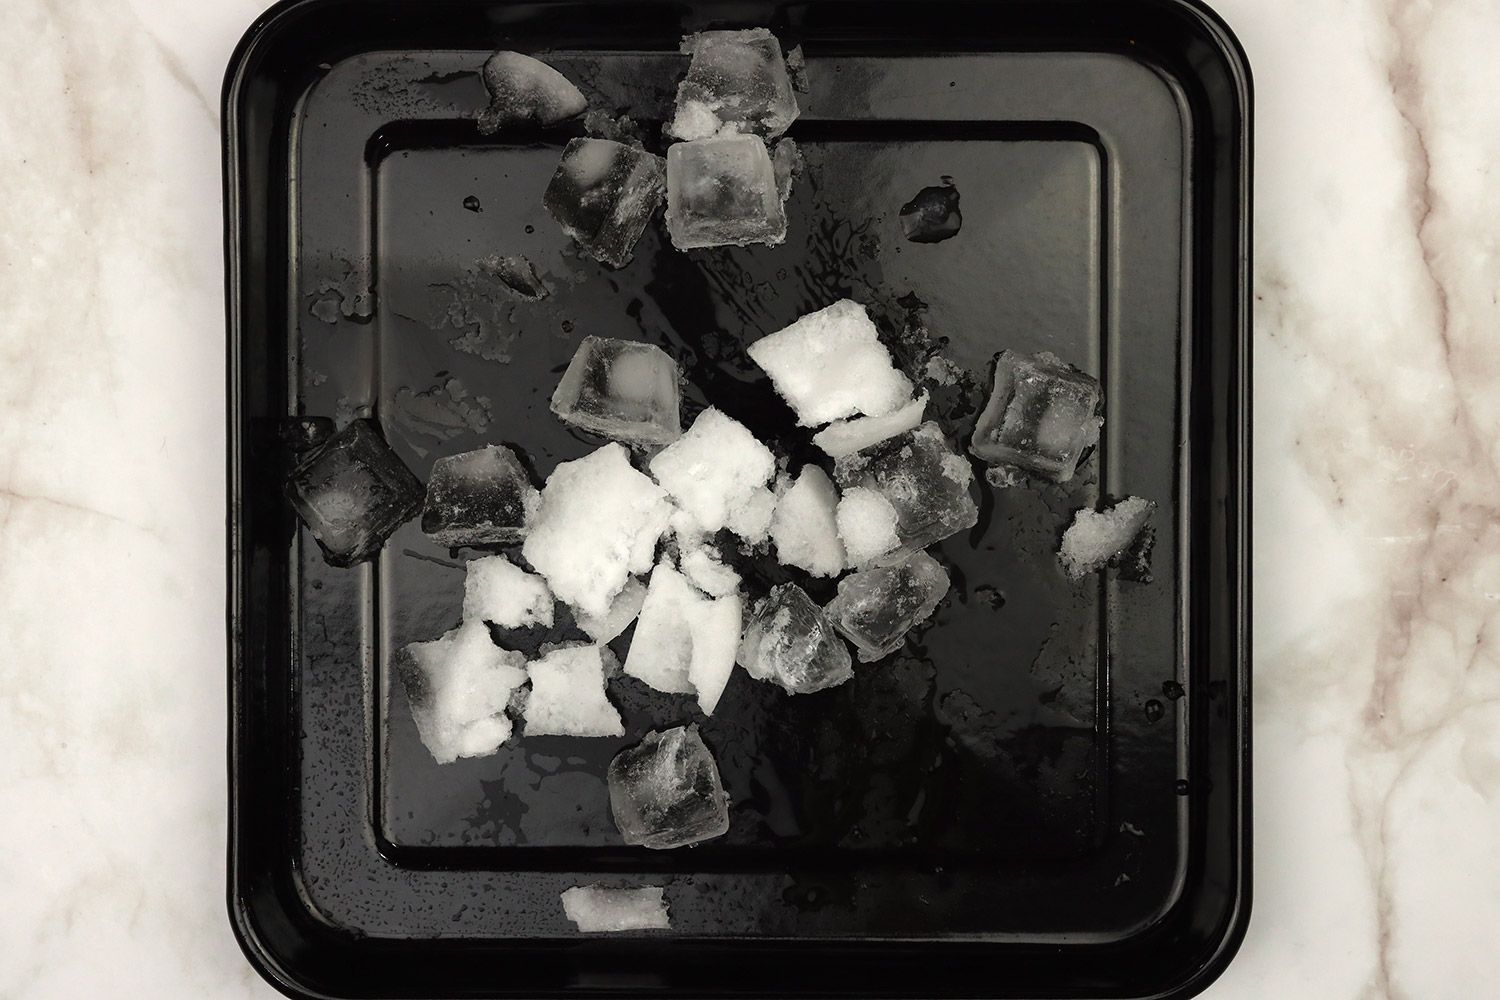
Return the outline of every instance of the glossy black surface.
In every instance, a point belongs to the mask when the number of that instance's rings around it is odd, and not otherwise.
[[[643,5],[312,2],[273,9],[245,37],[225,91],[231,405],[231,915],[248,955],[283,989],[314,996],[464,996],[605,993],[1094,996],[1186,995],[1202,987],[1232,954],[1248,913],[1247,461],[1248,75],[1235,43],[1211,16],[1180,2]],[[283,472],[325,418],[373,414],[402,459],[424,478],[434,458],[497,441],[514,446],[539,475],[595,446],[547,413],[547,398],[580,339],[588,333],[658,343],[687,370],[686,419],[710,401],[786,447],[795,439],[790,414],[744,355],[744,344],[846,294],[866,302],[905,364],[922,358],[921,326],[967,376],[934,389],[929,415],[966,439],[998,350],[1052,351],[1104,381],[1107,419],[1101,445],[1067,487],[977,489],[979,525],[935,547],[954,589],[904,649],[833,690],[794,698],[737,670],[713,718],[625,679],[611,688],[628,725],[621,740],[521,739],[493,757],[436,767],[420,744],[389,665],[394,649],[457,623],[462,568],[409,522],[371,565],[329,568],[279,495]],[[615,272],[576,254],[540,202],[569,128],[481,137],[470,117],[486,102],[478,67],[496,46],[543,52],[601,108],[659,120],[683,68],[677,37],[702,27],[763,24],[806,50],[810,88],[791,133],[808,160],[790,201],[787,245],[677,253],[653,223],[628,266]],[[731,796],[730,833],[691,850],[649,852],[623,844],[609,819],[604,764],[644,730],[698,720]],[[1158,501],[1152,583],[1067,580],[1055,562],[1058,536],[1077,507],[1132,493]],[[665,885],[673,934],[583,939],[564,918],[557,897],[566,886],[611,878]],[[963,191],[963,229],[939,244],[905,240],[898,213],[913,193],[947,175]],[[517,296],[484,258],[525,255],[551,292]],[[757,588],[778,581],[774,567],[748,566]]]

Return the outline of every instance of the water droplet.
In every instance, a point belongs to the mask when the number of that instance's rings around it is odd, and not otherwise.
[[[1167,681],[1162,684],[1163,694],[1168,698],[1174,701],[1181,699],[1185,694],[1184,686],[1176,681]]]
[[[569,320],[563,320],[561,323],[561,327],[564,333],[572,333],[574,329],[574,324]]]
[[[1158,721],[1164,716],[1164,707],[1162,703],[1155,699],[1150,699],[1145,703],[1144,708],[1145,714],[1148,721],[1153,723]]]
[[[1178,779],[1175,783],[1175,791],[1177,795],[1182,796],[1188,795],[1190,789],[1189,782],[1185,779]]]
[[[524,228],[524,232],[528,234],[532,234],[536,231],[533,225],[528,224]]]
[[[463,199],[462,203],[464,208],[472,212],[482,212],[482,206],[480,201],[475,195],[469,195]]]

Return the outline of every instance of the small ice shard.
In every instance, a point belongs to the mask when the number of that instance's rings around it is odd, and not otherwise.
[[[802,46],[798,44],[786,52],[785,61],[789,79],[795,91],[799,93],[810,93],[810,85],[807,76],[805,55]]]
[[[877,566],[851,574],[840,581],[837,595],[825,609],[834,626],[856,645],[862,663],[878,660],[899,648],[909,630],[930,616],[949,588],[949,576],[940,564],[927,553],[918,551],[895,564]]]
[[[900,209],[899,221],[906,239],[918,243],[938,243],[955,235],[960,231],[962,220],[959,205],[960,195],[951,178],[944,176],[942,185],[924,188]]]
[[[835,577],[847,566],[847,557],[836,520],[839,503],[838,493],[826,473],[816,466],[808,465],[803,468],[796,481],[783,491],[777,502],[770,530],[778,561],[804,570],[813,576]]]
[[[738,593],[741,581],[739,574],[723,562],[706,543],[690,546],[682,550],[679,559],[680,570],[694,586],[713,597],[723,597]]]
[[[733,669],[742,626],[742,602],[737,594],[715,599],[706,596],[693,587],[682,574],[663,562],[653,570],[623,671],[666,693],[695,694],[704,715],[712,714]]]
[[[682,140],[702,139],[727,132],[751,133],[769,139],[784,133],[798,114],[798,107],[779,41],[765,28],[743,30],[717,30],[700,32],[683,38],[681,50],[692,57],[686,76],[678,88],[674,118],[666,127],[667,134]]]
[[[524,535],[529,518],[534,515],[540,497],[526,471],[512,451],[504,446],[493,445],[473,451],[436,459],[429,478],[421,522],[423,532],[441,544],[451,547],[466,545],[504,544],[519,542]]]
[[[789,198],[792,184],[805,168],[805,161],[795,141],[789,138],[785,138],[777,142],[771,153],[773,168],[778,196],[784,204]]]
[[[928,398],[925,392],[906,405],[890,413],[872,417],[860,417],[834,422],[813,436],[813,442],[831,457],[839,458],[867,448],[889,438],[913,429],[921,424]]]
[[[620,635],[639,615],[646,593],[646,585],[634,577],[630,577],[611,603],[607,612],[601,616],[592,616],[575,611],[575,623],[597,643],[608,643]]]
[[[849,650],[823,611],[794,583],[774,587],[769,596],[757,604],[747,626],[738,659],[751,676],[776,683],[791,694],[811,693],[845,683],[853,674]]]
[[[586,737],[620,736],[625,732],[619,713],[606,697],[606,676],[617,666],[612,653],[598,645],[569,645],[553,649],[526,667],[532,686],[524,710],[526,736],[559,735]]]
[[[394,452],[371,421],[359,418],[307,455],[291,473],[285,485],[286,496],[323,551],[326,561],[334,567],[348,567],[374,556],[397,527],[420,511],[424,496],[423,485]]]
[[[1070,577],[1079,579],[1117,561],[1126,554],[1143,531],[1156,505],[1151,501],[1132,496],[1113,506],[1097,512],[1086,509],[1079,510],[1064,534],[1059,552],[1061,562]]]
[[[873,489],[855,486],[845,491],[838,506],[836,518],[839,536],[846,550],[848,565],[854,567],[866,566],[878,558],[899,548],[901,540],[897,530],[899,519],[898,511],[885,496]]]
[[[599,138],[575,138],[568,143],[558,168],[544,194],[544,204],[550,214],[586,254],[613,268],[622,267],[630,261],[634,248],[661,201],[665,188],[665,172],[662,159],[634,146]]]
[[[1028,358],[1006,350],[998,356],[991,395],[972,435],[970,450],[975,456],[993,465],[1011,466],[1059,483],[1070,481],[1084,452],[1097,442],[1102,424],[1102,392],[1098,381],[1046,352]]]
[[[775,246],[785,240],[787,221],[772,161],[763,141],[755,136],[735,135],[677,143],[668,147],[666,173],[667,199],[666,224],[673,244],[680,250],[731,245],[743,246],[755,243]]]
[[[625,843],[655,849],[669,849],[693,844],[725,834],[729,826],[727,802],[716,763],[694,725],[649,733],[640,743],[619,752],[610,763],[607,774],[612,814]]]
[[[630,465],[626,448],[613,442],[580,459],[559,464],[542,490],[539,507],[522,550],[524,558],[546,578],[555,596],[590,617],[603,618],[609,614],[614,597],[623,589],[630,575],[646,573],[652,565],[656,543],[667,527],[673,511],[664,491]]]
[[[953,451],[936,423],[929,421],[906,433],[835,461],[835,478],[847,497],[853,487],[866,487],[882,494],[898,514],[897,531],[903,550],[916,551],[976,524],[979,512],[971,493],[973,474],[968,460]]]
[[[662,887],[614,888],[594,884],[569,888],[560,894],[565,916],[583,933],[600,933],[668,929],[670,925],[668,908]]]
[[[565,422],[612,439],[635,445],[665,445],[681,437],[679,381],[679,367],[667,353],[655,345],[590,335],[581,342],[551,398],[550,409]]]
[[[494,279],[509,293],[524,302],[537,302],[549,297],[551,290],[530,260],[524,256],[492,254],[477,261],[475,265],[475,273]]]
[[[588,108],[585,98],[575,85],[554,68],[535,58],[513,51],[496,51],[483,65],[481,76],[490,97],[489,106],[478,115],[478,129],[483,134],[492,134],[505,127],[529,124],[551,125],[582,114]]]
[[[420,738],[439,765],[464,757],[483,756],[492,753],[511,736],[512,724],[505,711],[515,692],[526,680],[524,655],[495,646],[486,625],[478,621],[468,621],[434,641],[413,643],[403,648],[395,658],[395,672],[406,692]]]
[[[775,456],[739,422],[711,407],[700,413],[688,431],[649,461],[650,472],[702,531],[710,533],[726,527],[751,543],[766,539],[774,508],[774,496],[766,486],[775,475]]]
[[[879,340],[878,333],[862,304],[846,299],[802,317],[784,329],[760,339],[748,348],[750,358],[769,375],[775,388],[797,414],[800,425],[810,427],[857,415],[882,416],[906,406],[912,399],[912,383],[893,365],[890,353]]]
[[[468,561],[463,611],[464,619],[488,621],[503,628],[551,627],[553,623],[553,596],[545,580],[516,566],[501,554]]]

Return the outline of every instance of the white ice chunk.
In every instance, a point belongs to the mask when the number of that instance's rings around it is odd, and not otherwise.
[[[741,424],[713,407],[700,413],[689,431],[650,460],[650,471],[678,504],[707,533],[727,527],[752,543],[765,539],[775,502],[766,485],[775,474],[775,456]]]
[[[679,559],[680,570],[697,588],[714,597],[722,597],[737,593],[741,582],[739,574],[719,559],[714,551],[706,545],[696,545],[683,550]]]
[[[449,763],[461,757],[483,756],[492,753],[511,736],[512,724],[505,712],[513,694],[526,680],[524,655],[497,647],[482,621],[472,620],[432,641],[411,643],[397,655],[396,671],[406,691],[420,738],[439,764]]]
[[[532,688],[525,704],[525,736],[562,735],[585,737],[619,736],[624,734],[623,723],[618,712],[606,697],[606,673],[615,666],[613,655],[599,645],[571,645],[557,648],[527,666]]]
[[[921,424],[928,398],[925,392],[901,408],[881,416],[855,418],[834,422],[813,436],[813,442],[826,453],[835,458],[851,454],[894,436],[913,429]]]
[[[1064,534],[1059,554],[1063,567],[1076,580],[1103,567],[1126,550],[1141,532],[1155,507],[1155,502],[1132,496],[1103,511],[1080,510]]]
[[[626,673],[665,693],[696,694],[704,714],[711,714],[732,671],[742,623],[742,602],[737,594],[716,599],[710,598],[695,589],[682,574],[663,562],[654,569],[624,668]]]
[[[838,494],[830,478],[821,468],[810,465],[803,468],[796,481],[782,493],[777,503],[771,527],[771,535],[776,547],[777,558],[783,564],[797,567],[815,576],[830,577],[838,575],[847,564],[847,556],[837,523]]]
[[[901,543],[897,531],[898,513],[887,498],[875,490],[864,487],[854,487],[844,492],[837,511],[837,522],[840,537],[846,549],[849,565],[856,567],[864,566],[899,547]]]
[[[657,542],[667,527],[673,511],[664,491],[631,466],[625,447],[612,442],[581,459],[560,464],[545,485],[534,524],[523,547],[523,556],[546,578],[557,598],[575,606],[582,614],[599,619],[608,615],[612,602],[631,574],[645,573],[651,566]]]
[[[522,570],[501,554],[471,560],[467,565],[463,613],[464,619],[489,621],[504,628],[520,628],[534,626],[552,627],[554,599],[545,579]]]
[[[597,885],[570,887],[560,895],[566,917],[577,925],[579,932],[588,933],[662,929],[670,928],[668,908],[662,887],[612,888]]]
[[[586,99],[575,85],[554,68],[532,57],[513,51],[498,51],[487,60],[482,69],[482,80],[490,95],[490,104],[478,117],[479,131],[487,135],[504,127],[532,123],[550,125],[581,114],[587,109]]]
[[[608,643],[620,635],[639,615],[646,592],[646,585],[634,577],[630,577],[611,603],[608,612],[602,616],[589,616],[575,610],[575,623],[597,643]]]
[[[894,367],[888,350],[879,342],[877,330],[862,304],[846,299],[803,317],[781,331],[761,339],[748,348],[749,356],[769,375],[777,391],[797,413],[799,424],[810,427],[857,415],[884,416],[908,404],[912,397],[912,383]]]

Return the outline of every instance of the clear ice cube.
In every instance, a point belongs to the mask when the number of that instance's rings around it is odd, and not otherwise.
[[[670,136],[685,140],[706,138],[729,131],[754,134],[769,139],[784,133],[799,114],[797,103],[779,41],[765,28],[750,29],[706,31],[684,37],[681,49],[692,57],[687,74],[679,86],[674,118],[665,129]]]
[[[1101,424],[1102,391],[1098,381],[1047,352],[1029,358],[1007,351],[998,356],[991,395],[977,423],[970,445],[971,453],[990,464],[1011,466],[1061,484],[1072,479],[1082,454],[1098,440]]]
[[[852,676],[852,663],[848,648],[822,609],[796,584],[784,584],[776,587],[756,605],[746,629],[739,653],[739,659],[751,676],[777,684],[792,694],[812,693],[844,683]]]
[[[976,524],[978,509],[970,493],[974,474],[967,460],[952,450],[938,425],[930,420],[908,432],[835,461],[835,479],[845,491],[861,486],[883,495],[897,513],[897,536],[904,551],[916,551]]]
[[[729,825],[727,801],[715,761],[694,725],[649,733],[640,743],[621,751],[612,759],[607,772],[612,814],[626,843],[654,849],[668,849],[697,843],[726,833]]]
[[[372,557],[396,529],[420,510],[424,495],[423,485],[387,444],[372,420],[355,420],[308,455],[291,473],[285,485],[285,494],[321,548],[329,565],[348,567]]]
[[[481,72],[482,81],[490,95],[490,103],[478,116],[478,130],[484,134],[491,134],[505,127],[528,124],[552,125],[583,113],[587,107],[586,99],[574,84],[554,68],[535,58],[516,52],[503,50],[494,53],[485,63]]]
[[[930,555],[919,550],[899,562],[854,572],[839,582],[837,595],[824,609],[834,626],[856,645],[862,663],[878,660],[899,648],[909,630],[929,617],[948,590],[950,581],[946,570]]]
[[[590,256],[611,267],[620,268],[630,261],[635,245],[661,201],[665,187],[665,173],[662,159],[637,147],[602,138],[575,138],[568,143],[558,168],[544,194],[544,205],[568,235]]]
[[[632,445],[667,445],[681,436],[679,373],[676,361],[655,345],[590,335],[582,341],[551,398],[551,411],[566,423]]]
[[[523,538],[529,520],[535,512],[540,496],[514,452],[503,446],[493,445],[473,451],[437,459],[430,474],[421,520],[422,531],[441,544],[452,547],[466,545],[507,544],[518,542]]]
[[[787,222],[773,164],[763,141],[755,136],[737,135],[675,143],[667,150],[667,227],[674,245],[681,250],[728,245],[780,244],[786,237]]]
[[[526,681],[525,655],[495,646],[487,627],[480,621],[469,621],[434,641],[413,643],[400,650],[394,660],[394,670],[407,694],[419,736],[439,764],[492,753],[511,736],[512,724],[506,711],[516,690]]]

